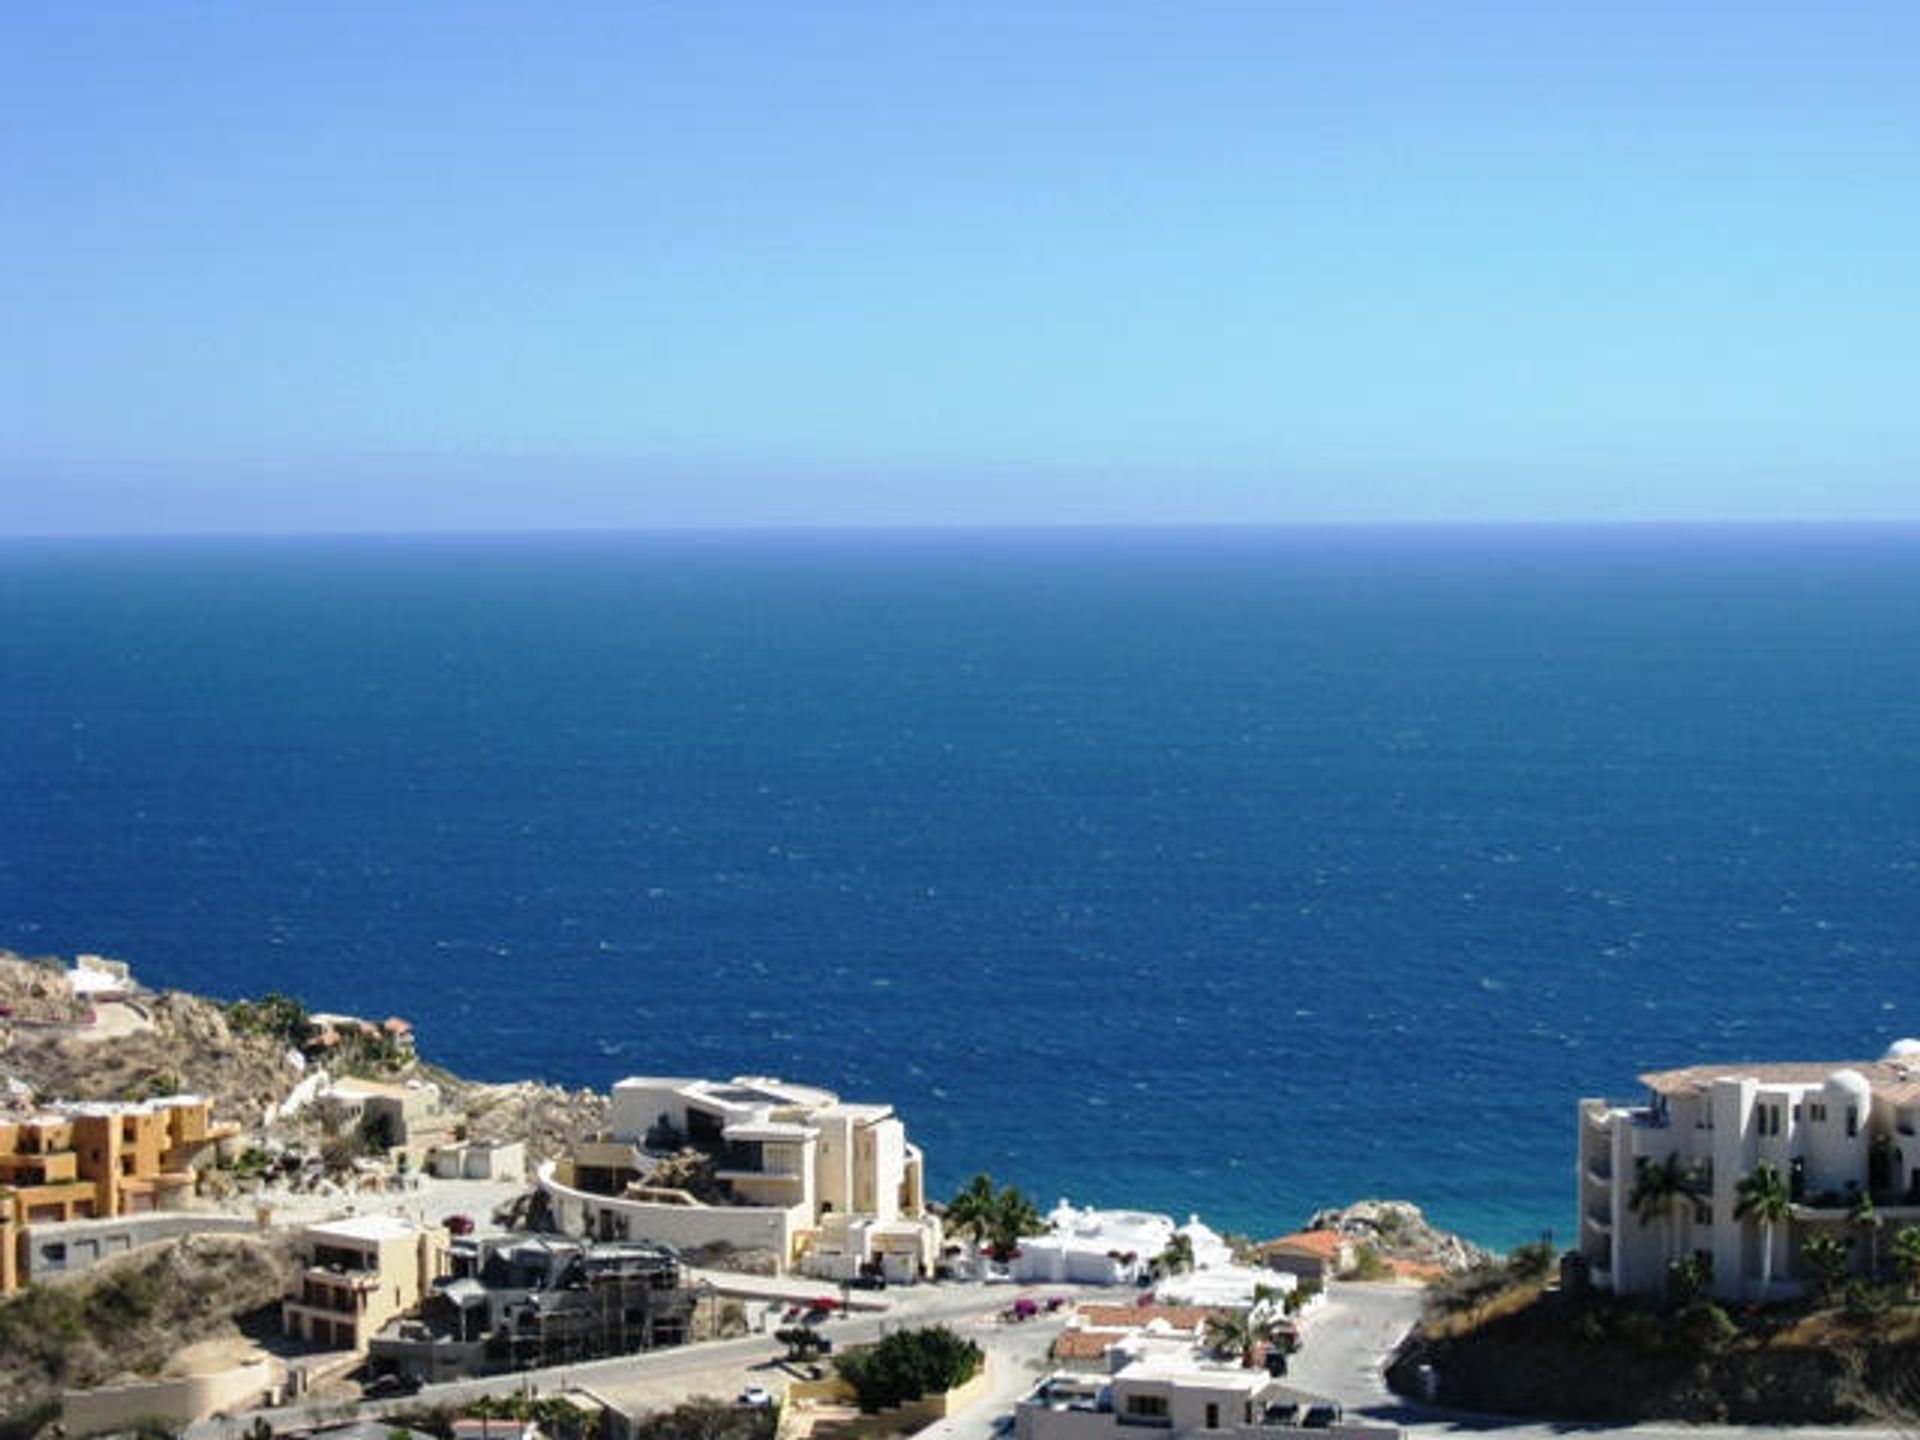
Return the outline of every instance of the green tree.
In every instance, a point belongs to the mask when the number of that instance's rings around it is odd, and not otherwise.
[[[1862,1191],[1850,1206],[1847,1217],[1850,1224],[1864,1233],[1868,1242],[1869,1261],[1867,1274],[1870,1280],[1877,1277],[1879,1268],[1878,1259],[1878,1241],[1882,1221],[1876,1210],[1870,1193]]]
[[[970,1236],[977,1240],[984,1240],[991,1225],[996,1205],[996,1191],[991,1175],[980,1171],[947,1204],[944,1215],[944,1227],[952,1234]]]
[[[944,1326],[891,1332],[875,1345],[854,1349],[835,1358],[836,1370],[855,1391],[862,1412],[871,1413],[931,1394],[947,1391],[965,1383],[976,1373],[984,1357],[978,1346]]]
[[[975,1175],[947,1205],[943,1221],[951,1233],[968,1236],[987,1245],[992,1258],[1003,1263],[1015,1254],[1021,1237],[1037,1233],[1043,1228],[1043,1220],[1034,1204],[1012,1184],[996,1189],[991,1175],[983,1172]]]
[[[778,1414],[774,1407],[745,1407],[709,1398],[698,1398],[685,1401],[669,1410],[656,1411],[639,1419],[633,1429],[634,1440],[773,1440]]]
[[[1669,1263],[1666,1275],[1666,1287],[1669,1300],[1676,1308],[1687,1310],[1703,1298],[1711,1287],[1713,1272],[1711,1253],[1703,1251],[1696,1251],[1676,1258]]]
[[[1903,1226],[1894,1236],[1889,1249],[1895,1264],[1905,1281],[1910,1299],[1920,1287],[1920,1227]]]
[[[1819,1276],[1822,1303],[1831,1304],[1838,1294],[1846,1276],[1850,1261],[1851,1247],[1848,1241],[1840,1235],[1824,1230],[1807,1236],[1802,1248],[1802,1255]]]
[[[1256,1319],[1253,1312],[1231,1311],[1209,1317],[1206,1323],[1206,1333],[1209,1344],[1218,1355],[1239,1357],[1243,1367],[1252,1368],[1257,1362],[1261,1348],[1272,1341],[1274,1332],[1271,1322]]]
[[[276,992],[270,992],[256,1001],[239,1000],[226,1008],[230,1027],[239,1033],[266,1035],[297,1047],[305,1039],[309,1028],[308,1013],[297,1000]]]
[[[1044,1225],[1041,1215],[1031,1201],[1015,1187],[1009,1184],[998,1193],[987,1235],[991,1256],[1003,1264],[1017,1253],[1019,1241],[1022,1237],[1039,1233]]]
[[[1773,1166],[1761,1163],[1735,1187],[1738,1198],[1734,1213],[1736,1219],[1751,1219],[1759,1226],[1761,1251],[1761,1298],[1765,1298],[1772,1280],[1772,1239],[1774,1226],[1789,1221],[1792,1213],[1792,1199],[1787,1184]]]
[[[1155,1262],[1164,1273],[1176,1274],[1193,1269],[1194,1255],[1191,1237],[1183,1232],[1175,1232]]]
[[[1556,1257],[1552,1243],[1547,1239],[1518,1245],[1507,1257],[1507,1270],[1513,1278],[1524,1283],[1544,1283],[1552,1274]]]
[[[824,1338],[815,1327],[802,1324],[776,1330],[774,1338],[787,1346],[787,1360],[798,1362],[810,1360],[822,1353]]]

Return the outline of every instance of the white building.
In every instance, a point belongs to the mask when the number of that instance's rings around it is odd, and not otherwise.
[[[541,1167],[540,1182],[560,1224],[571,1233],[660,1242],[688,1250],[715,1244],[772,1252],[782,1272],[795,1267],[835,1280],[876,1272],[898,1282],[930,1274],[940,1252],[940,1222],[925,1210],[923,1158],[889,1105],[844,1103],[832,1092],[764,1077],[740,1077],[729,1082],[663,1077],[635,1077],[621,1081],[612,1092],[606,1138],[576,1147],[568,1159]],[[680,1190],[648,1184],[649,1151],[674,1151],[687,1146],[711,1155],[727,1203],[716,1204]]]
[[[1147,1344],[1116,1348],[1112,1353],[1115,1369],[1106,1376],[1061,1372],[1051,1375],[1016,1408],[1016,1440],[1118,1440],[1143,1428],[1167,1433],[1170,1440],[1272,1440],[1301,1432],[1334,1440],[1392,1440],[1401,1433],[1393,1426],[1345,1422],[1338,1407],[1290,1387],[1261,1369],[1199,1361],[1172,1345]]]
[[[1019,1253],[1008,1267],[1014,1279],[1023,1283],[1133,1284],[1168,1246],[1177,1230],[1172,1220],[1166,1215],[1147,1212],[1077,1208],[1063,1198],[1047,1216],[1045,1234],[1020,1238]]]
[[[1797,1293],[1804,1285],[1803,1241],[1822,1228],[1852,1239],[1849,1216],[1865,1195],[1888,1227],[1920,1222],[1920,1042],[1900,1041],[1878,1061],[1704,1065],[1643,1075],[1648,1099],[1631,1107],[1585,1098],[1579,1103],[1579,1251],[1596,1286],[1624,1293],[1653,1293],[1665,1286],[1671,1262],[1695,1254],[1710,1261],[1713,1293],[1723,1298],[1761,1299],[1761,1275],[1770,1271],[1775,1296]],[[1737,1215],[1741,1181],[1767,1165],[1784,1181],[1793,1202],[1790,1220],[1767,1227]],[[1638,1213],[1632,1201],[1643,1166],[1675,1171],[1681,1184],[1670,1194],[1645,1185]],[[1762,1261],[1762,1243],[1771,1245],[1770,1263]],[[1871,1251],[1854,1259],[1863,1272]]]

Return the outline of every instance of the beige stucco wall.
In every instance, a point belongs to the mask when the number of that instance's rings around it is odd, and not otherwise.
[[[63,1422],[70,1436],[84,1436],[125,1429],[142,1420],[158,1420],[171,1425],[185,1425],[220,1412],[248,1408],[281,1382],[276,1364],[263,1357],[229,1369],[200,1375],[67,1392],[63,1396]]]
[[[548,1196],[560,1229],[572,1235],[603,1233],[598,1217],[611,1216],[625,1223],[625,1239],[654,1241],[685,1250],[723,1242],[737,1248],[769,1250],[779,1257],[782,1272],[792,1263],[794,1240],[809,1227],[805,1207],[679,1206],[593,1195],[562,1184],[555,1177],[552,1161],[540,1167],[538,1183]]]

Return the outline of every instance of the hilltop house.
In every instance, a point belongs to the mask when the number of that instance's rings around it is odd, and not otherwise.
[[[455,1142],[458,1118],[444,1106],[439,1085],[428,1081],[385,1082],[356,1077],[335,1079],[323,1093],[338,1108],[342,1124],[372,1138],[392,1162],[404,1162],[406,1168],[422,1169],[432,1151]]]
[[[1697,1255],[1710,1267],[1712,1293],[1729,1299],[1762,1299],[1798,1293],[1805,1285],[1804,1241],[1822,1230],[1850,1239],[1868,1200],[1882,1223],[1920,1224],[1920,1041],[1902,1040],[1875,1061],[1701,1065],[1643,1075],[1648,1098],[1632,1107],[1589,1098],[1579,1101],[1578,1150],[1579,1255],[1593,1284],[1622,1293],[1657,1293],[1675,1261]],[[1739,1215],[1742,1181],[1769,1166],[1788,1192],[1789,1212],[1774,1224]],[[1873,1248],[1854,1245],[1854,1267],[1864,1271]]]
[[[196,1171],[216,1157],[223,1143],[236,1141],[239,1126],[213,1122],[209,1102],[196,1096],[177,1095],[130,1103],[66,1102],[44,1105],[22,1115],[0,1117],[0,1249],[0,1293],[8,1293],[27,1277],[15,1251],[24,1249],[27,1226],[136,1215],[177,1206],[192,1193]]]
[[[1295,1232],[1262,1243],[1255,1247],[1254,1254],[1261,1263],[1278,1272],[1293,1276],[1297,1280],[1312,1280],[1323,1283],[1354,1269],[1356,1254],[1352,1241],[1340,1231],[1328,1227]]]
[[[574,1146],[567,1158],[541,1166],[538,1182],[556,1221],[566,1233],[613,1240],[647,1240],[687,1250],[716,1245],[768,1252],[782,1274],[796,1267],[832,1280],[877,1273],[899,1282],[930,1274],[940,1252],[941,1224],[925,1209],[923,1159],[889,1105],[845,1103],[829,1091],[764,1077],[740,1077],[729,1082],[634,1076],[613,1087],[606,1136]],[[657,1156],[690,1149],[711,1161],[712,1193],[696,1195],[683,1186],[656,1182]]]

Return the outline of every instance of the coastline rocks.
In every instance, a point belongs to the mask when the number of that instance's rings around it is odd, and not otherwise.
[[[1416,1204],[1400,1200],[1367,1199],[1336,1209],[1316,1211],[1306,1228],[1310,1230],[1334,1230],[1359,1244],[1369,1244],[1385,1258],[1441,1267],[1455,1273],[1496,1258],[1494,1253],[1459,1236],[1433,1227]]]

